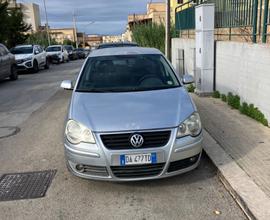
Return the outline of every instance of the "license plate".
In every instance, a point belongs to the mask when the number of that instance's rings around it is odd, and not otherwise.
[[[130,165],[134,165],[149,164],[153,164],[157,163],[157,154],[155,153],[146,153],[144,154],[140,154],[124,155],[120,155],[120,164],[121,166]]]

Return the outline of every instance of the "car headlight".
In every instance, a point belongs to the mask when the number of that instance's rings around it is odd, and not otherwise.
[[[32,57],[26,57],[28,58],[24,58],[23,61],[24,62],[31,60],[32,60]]]
[[[78,144],[82,142],[89,143],[95,143],[95,141],[94,137],[92,133],[88,128],[81,124],[73,120],[69,120],[66,125],[65,133],[66,137],[70,143],[74,144]]]
[[[179,138],[190,135],[190,136],[194,137],[199,135],[201,133],[202,127],[200,117],[198,113],[196,112],[195,112],[188,118],[179,126],[177,134],[177,138]]]

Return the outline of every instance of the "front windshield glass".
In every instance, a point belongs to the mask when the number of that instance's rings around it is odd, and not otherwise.
[[[20,54],[32,54],[33,52],[33,47],[31,46],[27,46],[29,47],[16,47],[11,49],[10,52],[13,54],[17,54],[15,55]]]
[[[125,55],[123,56],[115,56],[93,57],[88,60],[81,75],[77,88],[77,92],[121,92],[140,91],[164,89],[174,88],[180,86],[179,82],[172,69],[162,55]]]
[[[61,47],[57,46],[58,47],[48,47],[46,50],[46,52],[56,52],[61,51]]]
[[[68,51],[71,51],[75,49],[71,46],[67,45],[66,47],[65,45],[65,49]]]

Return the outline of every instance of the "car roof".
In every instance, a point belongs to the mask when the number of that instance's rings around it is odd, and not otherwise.
[[[32,47],[37,45],[18,45],[14,47],[17,48],[28,47]]]
[[[109,45],[124,45],[122,44],[127,45],[139,45],[137,43],[131,42],[113,42],[109,43],[103,43],[98,46]]]
[[[157,49],[153,48],[135,47],[118,47],[116,48],[107,48],[103,49],[95,50],[88,56],[91,57],[96,57],[105,56],[124,55],[130,55],[149,54],[157,54],[161,55],[162,53]]]
[[[49,45],[51,46],[47,46],[50,47],[62,47],[62,45]]]

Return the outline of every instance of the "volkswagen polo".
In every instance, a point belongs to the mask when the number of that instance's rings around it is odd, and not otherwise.
[[[97,50],[91,53],[85,62],[75,84],[67,80],[62,82],[61,87],[73,91],[64,132],[64,143],[67,167],[74,175],[84,178],[101,180],[122,181],[133,181],[162,178],[172,176],[190,171],[198,166],[202,150],[202,131],[200,118],[195,106],[183,84],[193,83],[193,78],[189,75],[179,78],[170,63],[159,50],[155,49],[135,47],[123,47]]]

